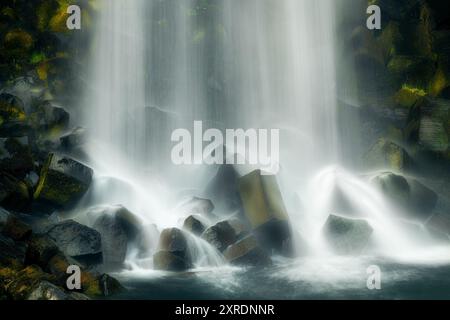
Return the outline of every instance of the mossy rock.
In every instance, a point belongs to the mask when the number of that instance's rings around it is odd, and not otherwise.
[[[27,117],[24,108],[23,102],[18,98],[10,94],[2,93],[0,96],[0,136],[7,137],[17,137],[24,136],[28,130]]]
[[[26,31],[21,29],[15,29],[7,32],[4,38],[4,43],[5,49],[15,51],[22,51],[27,52],[33,47],[34,41],[32,35]]]
[[[93,173],[92,169],[72,159],[56,154],[50,154],[41,171],[39,182],[34,195],[34,199],[56,207],[66,207],[73,204],[85,194],[89,188],[92,180]]]
[[[406,108],[411,108],[417,103],[424,97],[428,94],[424,91],[424,90],[407,86],[408,85],[404,85],[396,94],[394,98],[396,105]]]
[[[389,71],[398,83],[405,84],[410,87],[414,87],[422,89],[427,89],[431,80],[435,74],[436,70],[436,63],[431,59],[419,56],[413,56],[397,55],[390,60],[387,67]]]

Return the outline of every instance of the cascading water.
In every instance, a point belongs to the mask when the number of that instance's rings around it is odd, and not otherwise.
[[[279,181],[290,213],[300,213],[290,200],[294,193],[302,195],[303,213],[299,216],[292,214],[291,219],[295,228],[312,240],[318,234],[329,212],[323,205],[333,185],[342,184],[349,197],[354,198],[362,211],[379,226],[375,232],[385,248],[395,242],[397,252],[409,246],[409,240],[392,222],[390,215],[395,215],[375,190],[345,171],[321,170],[340,161],[336,113],[336,84],[333,29],[335,10],[333,0],[228,0],[214,2],[214,14],[206,8],[195,6],[195,0],[178,1],[110,0],[104,6],[97,28],[97,39],[90,69],[92,85],[85,98],[85,124],[93,132],[88,151],[97,174],[91,197],[94,204],[122,204],[148,222],[154,222],[160,227],[175,226],[179,220],[176,210],[171,210],[175,196],[179,191],[204,187],[214,171],[206,166],[173,166],[170,159],[170,134],[174,128],[192,128],[194,120],[202,120],[207,128],[280,128],[280,168]],[[205,242],[192,236],[190,240],[198,266],[216,265],[222,262],[220,256]],[[323,249],[319,242],[310,241],[315,252]]]

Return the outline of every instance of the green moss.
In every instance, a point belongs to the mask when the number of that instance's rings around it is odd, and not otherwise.
[[[427,94],[423,89],[411,87],[407,85],[403,85],[403,86],[396,94],[394,98],[396,104],[399,106],[406,108],[410,108],[413,106],[424,97],[428,95]]]

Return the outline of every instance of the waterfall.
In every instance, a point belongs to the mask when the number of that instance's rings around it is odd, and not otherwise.
[[[148,222],[155,222],[161,227],[174,227],[179,217],[171,208],[174,204],[174,195],[182,190],[203,188],[215,169],[204,166],[174,166],[170,160],[171,134],[175,128],[192,129],[194,120],[201,120],[206,128],[280,129],[280,148],[281,170],[279,176],[282,191],[290,211],[296,211],[287,199],[295,192],[304,196],[309,217],[303,219],[292,216],[293,224],[300,229],[303,222],[312,224],[311,231],[323,225],[323,215],[332,213],[319,210],[317,206],[327,195],[323,184],[313,184],[309,189],[307,181],[316,181],[330,172],[321,169],[340,163],[336,109],[335,4],[335,0],[224,0],[201,4],[193,0],[110,0],[104,3],[96,30],[95,48],[89,69],[91,86],[84,99],[84,122],[92,134],[88,151],[96,176],[94,195],[100,204],[115,204],[119,202]],[[390,219],[385,219],[390,213],[378,200],[378,194],[347,172],[342,180],[353,197],[364,194],[367,204],[361,207],[378,221],[390,226]],[[198,266],[216,265],[223,260],[204,240],[190,237]],[[384,229],[382,236],[386,240],[399,239],[396,229]],[[205,264],[200,256],[207,256]]]

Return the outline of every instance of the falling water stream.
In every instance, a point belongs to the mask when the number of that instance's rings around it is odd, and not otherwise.
[[[91,85],[83,100],[86,112],[84,122],[93,134],[87,151],[96,174],[92,192],[95,205],[120,203],[149,223],[156,223],[160,228],[176,226],[180,217],[174,209],[178,193],[188,190],[202,190],[217,169],[204,166],[174,166],[170,158],[170,133],[176,128],[192,128],[193,120],[200,120],[209,128],[273,128],[280,129],[280,158],[281,168],[278,178],[294,228],[309,239],[315,253],[311,259],[299,263],[285,262],[278,276],[284,275],[295,283],[299,276],[324,279],[317,274],[326,273],[325,266],[352,277],[351,270],[365,264],[359,260],[329,256],[317,236],[329,213],[326,202],[336,186],[340,186],[373,223],[380,253],[385,256],[393,256],[413,250],[412,240],[392,220],[396,215],[379,193],[351,172],[338,167],[340,160],[336,113],[335,34],[335,0],[237,0],[215,1],[212,7],[202,5],[193,0],[110,0],[104,3],[96,30],[96,38],[89,71]],[[204,241],[193,236],[190,240],[197,267],[225,265],[222,258]],[[204,281],[210,278],[233,291],[235,284],[231,269],[223,272],[204,275]],[[296,208],[295,194],[303,210]],[[357,279],[365,270],[366,266],[357,272]],[[331,282],[337,279],[328,274]]]

